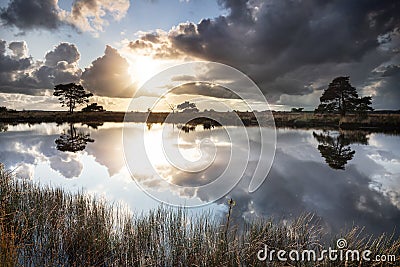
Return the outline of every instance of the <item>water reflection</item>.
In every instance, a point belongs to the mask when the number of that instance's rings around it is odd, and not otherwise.
[[[185,125],[180,124],[176,127],[180,130],[186,133],[188,133],[194,131],[195,131],[196,127],[196,126],[188,124],[183,124]]]
[[[341,131],[337,134],[329,131],[325,131],[319,134],[313,131],[313,137],[319,142],[318,149],[322,156],[330,167],[334,169],[339,169],[344,170],[346,165],[349,161],[353,159],[355,152],[350,146],[352,144],[359,144],[368,145],[368,138],[366,134],[360,131]]]
[[[194,119],[193,119],[184,124],[180,123],[177,123],[176,127],[180,130],[186,133],[192,132],[198,130],[200,129],[196,126],[202,126],[203,131],[204,130],[211,130],[215,128],[216,127],[220,127],[221,125],[220,123],[210,118],[199,117]],[[146,122],[146,127],[149,132],[152,128],[154,124],[158,124],[160,123]],[[175,123],[172,123],[172,127],[174,130],[175,126]]]
[[[1,123],[0,124],[0,132],[5,132],[9,129],[8,128],[7,124]]]
[[[57,150],[64,152],[68,151],[69,152],[74,152],[81,151],[85,149],[87,145],[87,143],[93,143],[94,139],[90,138],[90,134],[89,133],[85,133],[81,130],[77,131],[77,130],[73,123],[70,123],[68,128],[63,131],[63,133],[61,133],[60,137],[55,140]]]
[[[103,126],[104,123],[100,122],[93,122],[89,123],[85,123],[85,125],[86,125],[90,128],[97,130],[99,127]]]
[[[279,219],[290,219],[304,212],[314,212],[331,231],[338,232],[344,227],[354,224],[364,226],[367,233],[391,232],[400,223],[400,136],[360,132],[344,132],[289,129],[279,129],[277,133],[278,140],[275,160],[267,179],[255,193],[249,195],[248,186],[256,160],[250,155],[250,165],[244,174],[244,178],[229,194],[226,198],[232,198],[237,202],[233,212],[238,220],[272,216]],[[122,143],[122,124],[114,123],[105,123],[97,130],[76,124],[72,127],[78,132],[89,134],[96,142],[88,144],[84,150],[73,153],[57,151],[55,141],[63,130],[67,134],[71,129],[71,125],[42,124],[34,125],[21,124],[8,126],[8,131],[0,133],[0,161],[8,168],[15,169],[19,177],[29,177],[43,185],[61,186],[71,192],[82,191],[98,196],[103,196],[112,203],[123,202],[133,211],[141,212],[160,205],[144,193],[136,185],[125,166]],[[220,127],[205,131],[200,124],[194,131],[180,134],[180,145],[182,152],[194,157],[198,151],[194,145],[199,139],[210,138],[216,140],[221,147],[221,156],[217,158],[216,164],[194,177],[170,169],[159,169],[177,185],[202,185],[219,173],[229,155],[228,149],[222,150],[229,141]],[[345,164],[345,170],[334,169],[326,163],[317,147],[325,142],[327,146],[332,141],[319,142],[315,135],[331,140],[339,147],[349,147],[354,153],[352,159]],[[138,170],[148,182],[146,186],[178,196],[205,202],[219,192],[217,188],[202,193],[187,191],[172,192],[167,188],[159,188],[151,179],[144,168]],[[153,140],[160,140],[160,124],[153,124],[152,129],[146,133],[154,147],[150,152],[156,157],[160,157],[160,145]],[[257,131],[258,127],[249,127],[250,144],[256,155],[260,142]],[[140,141],[135,130],[147,125],[132,123],[132,138],[134,143]],[[228,199],[221,199],[209,207],[223,209]],[[174,131],[173,125],[169,125],[168,133]],[[231,131],[235,134],[245,140],[239,133]],[[246,143],[234,143],[239,146]],[[262,126],[261,130],[269,131]]]

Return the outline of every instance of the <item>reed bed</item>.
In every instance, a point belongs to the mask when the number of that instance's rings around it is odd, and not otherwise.
[[[336,238],[327,239],[322,228],[311,214],[301,216],[288,223],[268,219],[253,221],[240,226],[235,224],[231,218],[231,213],[234,208],[234,201],[228,202],[229,210],[226,217],[218,217],[210,212],[199,215],[190,215],[186,209],[160,207],[145,214],[133,215],[122,208],[80,193],[72,194],[57,188],[44,187],[25,180],[17,179],[0,165],[0,266],[265,266],[267,263],[258,260],[257,253],[266,243],[272,249],[296,249],[300,251],[307,249],[319,250],[325,246],[334,245]],[[352,249],[363,249],[368,248],[378,253],[399,255],[400,240],[386,235],[375,238],[362,236],[360,228],[355,228],[343,234]],[[316,262],[298,262],[294,261],[280,262],[276,260],[268,263],[268,266],[316,266]],[[367,266],[375,264],[379,266],[399,266],[399,258],[394,262],[384,264],[378,263],[346,262],[345,266]],[[339,266],[344,264],[326,260],[318,262],[318,266]]]

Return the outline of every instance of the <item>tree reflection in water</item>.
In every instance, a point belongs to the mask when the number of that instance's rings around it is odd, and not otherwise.
[[[359,144],[368,145],[368,137],[364,132],[360,131],[341,131],[337,134],[327,131],[319,134],[313,131],[313,136],[319,142],[318,149],[319,151],[326,162],[331,168],[344,170],[347,163],[354,157],[355,151],[351,149],[350,144]]]
[[[0,123],[0,132],[6,132],[8,129],[8,125],[3,123]]]
[[[76,130],[73,123],[70,123],[69,128],[60,135],[60,137],[55,140],[57,150],[65,152],[67,151],[70,152],[75,152],[84,150],[89,142],[91,143],[94,142],[94,139],[91,139],[89,134],[79,131]]]

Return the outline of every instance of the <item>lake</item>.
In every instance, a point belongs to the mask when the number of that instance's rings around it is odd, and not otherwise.
[[[131,130],[129,138],[134,145],[143,137],[135,132],[145,127],[143,134],[148,146],[147,155],[151,159],[152,171],[140,162],[144,156],[132,148],[131,154],[138,156],[133,168],[128,168],[124,154],[122,123],[110,123],[86,125],[81,123],[60,125],[49,123],[32,125],[24,124],[1,126],[0,139],[0,160],[19,177],[37,182],[43,186],[50,185],[72,192],[82,191],[113,203],[121,203],[134,212],[145,212],[160,205],[153,197],[155,192],[164,199],[169,199],[174,203],[198,206],[193,212],[208,210],[221,214],[227,210],[227,199],[231,198],[236,201],[235,214],[237,220],[249,220],[259,217],[271,217],[286,220],[307,212],[315,213],[327,230],[336,233],[345,227],[356,225],[365,226],[366,233],[392,232],[400,223],[400,136],[356,131],[312,130],[276,128],[277,141],[274,159],[267,178],[255,192],[248,193],[250,180],[255,167],[254,154],[258,153],[260,131],[267,137],[271,128],[246,127],[247,136],[242,135],[242,128],[231,126],[227,134],[226,128],[164,124],[151,124],[131,123],[127,126]],[[227,164],[236,172],[242,174],[243,180],[230,184],[233,188],[225,198],[219,198],[217,188],[204,191],[186,190],[187,186],[203,186],[224,173]],[[188,162],[192,162],[198,170],[192,173],[183,171],[186,162],[168,162],[162,154],[177,146],[181,154]],[[154,179],[154,171],[164,177],[165,181],[178,187],[164,186]],[[251,146],[249,157],[244,157],[241,148]],[[242,162],[249,163],[244,169]],[[232,146],[239,150],[233,152]],[[132,178],[132,173],[137,181]]]

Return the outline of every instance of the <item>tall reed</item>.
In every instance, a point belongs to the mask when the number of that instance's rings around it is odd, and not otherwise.
[[[231,215],[234,210],[234,200],[229,201],[228,217],[220,217],[210,212],[194,216],[185,209],[175,209],[162,206],[145,214],[131,215],[123,207],[109,205],[98,199],[81,194],[70,194],[58,188],[43,187],[26,180],[17,180],[0,165],[0,266],[265,266],[266,262],[258,261],[257,252],[267,244],[272,249],[295,249],[299,250],[312,249],[318,250],[331,243],[325,243],[324,231],[310,214],[301,216],[288,224],[270,219],[248,222],[241,227],[233,223]],[[362,249],[368,248],[378,253],[399,255],[400,240],[386,235],[374,238],[361,237],[359,228],[355,228],[342,235],[348,240],[350,247]],[[281,262],[274,260],[268,266],[314,266],[316,262]],[[324,261],[318,262],[319,266],[338,266],[337,262]],[[347,262],[345,266],[368,266],[360,262]],[[399,266],[399,257],[397,261],[390,264]]]

